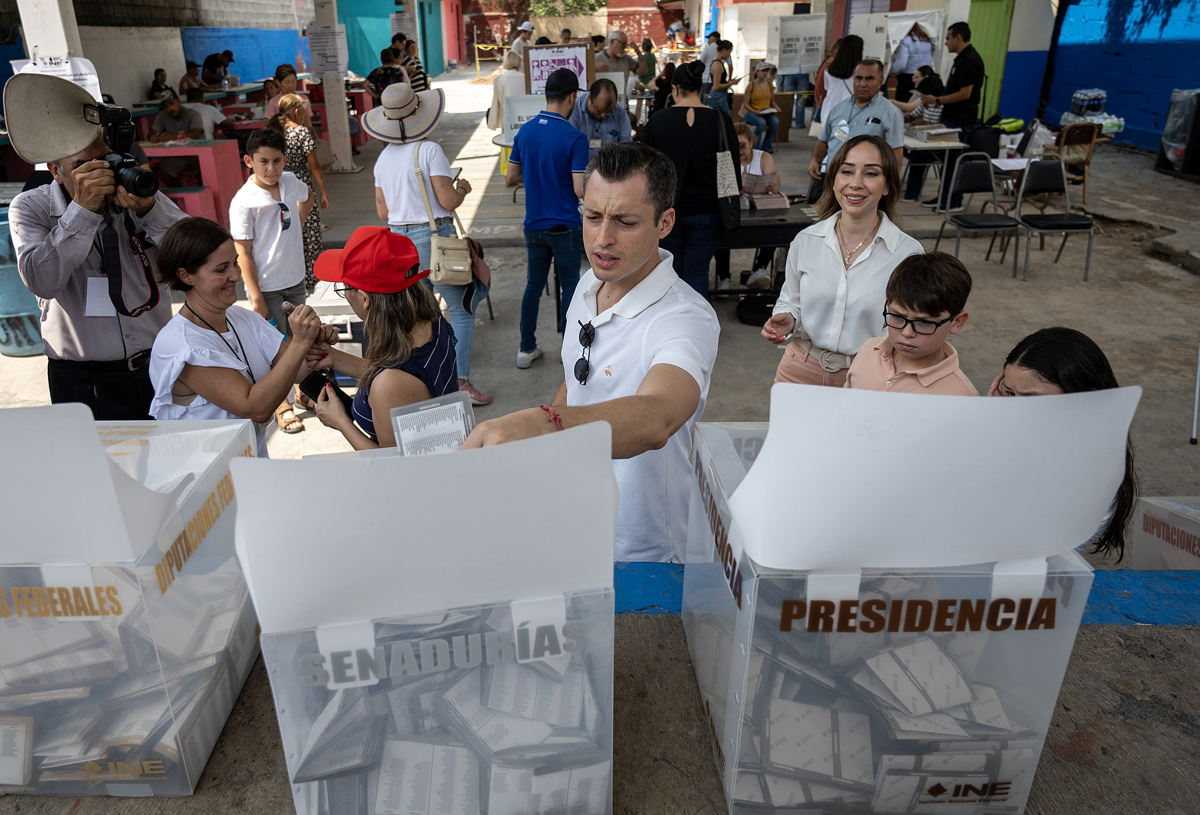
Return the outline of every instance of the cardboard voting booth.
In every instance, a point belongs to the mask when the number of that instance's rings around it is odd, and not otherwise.
[[[775,385],[769,424],[697,424],[683,601],[684,624],[730,812],[1019,813],[1023,811],[1092,580],[1092,570],[1072,549],[1092,536],[1121,480],[1126,434],[1138,397],[1137,389],[1032,399],[971,399]]]
[[[0,410],[0,455],[7,465],[0,500],[8,527],[0,542],[0,793],[141,796],[191,794],[257,654],[257,622],[233,548],[235,497],[228,467],[234,458],[253,455],[256,440],[250,422],[208,421],[97,423],[82,404]]]
[[[1132,568],[1142,570],[1200,570],[1200,497],[1148,497],[1140,499],[1134,516],[1132,533],[1129,545],[1132,558]]]
[[[524,815],[565,812],[604,815],[611,812],[613,624],[613,547],[616,507],[609,427],[601,423],[484,450],[418,457],[396,455],[239,462],[233,471],[240,498],[236,543],[263,626],[262,642],[297,812],[384,815]],[[338,484],[336,504],[282,517],[297,484]],[[465,507],[487,534],[463,534]]]

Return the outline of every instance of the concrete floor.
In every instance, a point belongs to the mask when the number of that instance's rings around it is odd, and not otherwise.
[[[1200,246],[1190,226],[1200,209],[1200,187],[1152,172],[1150,157],[1108,149],[1095,157],[1087,210],[1106,219],[1094,246],[1090,282],[1081,281],[1085,241],[1072,237],[1059,264],[1052,263],[1056,242],[1033,254],[1029,283],[1011,279],[1011,266],[983,260],[987,241],[964,240],[961,255],[974,277],[969,323],[956,341],[965,372],[983,392],[1016,340],[1045,325],[1068,325],[1087,332],[1107,351],[1121,384],[1138,385],[1145,391],[1132,430],[1143,495],[1194,495],[1200,493],[1200,449],[1189,444],[1200,307],[1200,277],[1151,255],[1151,251],[1182,263]],[[1200,711],[1197,707],[1198,633],[1191,627],[1084,625],[1077,640],[1028,808],[1028,813],[1200,813],[1200,795],[1191,779],[1200,756]],[[726,812],[679,618],[672,615],[624,615],[617,619],[614,813],[628,814]],[[447,154],[476,188],[461,213],[468,230],[483,241],[494,274],[492,322],[483,308],[477,320],[471,379],[496,395],[492,405],[475,410],[479,420],[547,401],[563,378],[550,298],[544,298],[538,335],[547,357],[526,371],[515,369],[520,299],[524,286],[523,195],[515,206],[498,173],[499,157],[481,120],[491,98],[491,86],[472,84],[473,72],[462,71],[436,83],[447,90],[449,111],[437,135]],[[265,671],[255,668],[193,797],[145,800],[3,798],[0,813],[288,812],[291,800]],[[736,319],[733,299],[715,302],[723,333],[704,420],[757,421],[767,419],[769,386],[780,353]],[[340,245],[358,225],[378,223],[373,207],[371,166],[379,145],[364,147],[361,174],[329,176],[328,244]],[[47,403],[44,358],[0,358],[0,407]],[[340,436],[304,413],[306,431],[293,437],[274,432],[268,441],[272,457],[287,458],[349,449]],[[776,152],[786,192],[802,192],[811,141],[801,136]],[[907,205],[904,227],[931,249],[939,219]],[[733,269],[749,268],[750,253],[734,253]]]

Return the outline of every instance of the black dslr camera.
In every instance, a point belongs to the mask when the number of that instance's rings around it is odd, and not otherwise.
[[[134,196],[145,198],[155,195],[159,188],[159,182],[155,174],[140,167],[136,159],[127,152],[135,139],[136,130],[128,110],[116,106],[100,104],[86,104],[85,109],[85,121],[101,127],[104,140],[111,152],[104,156],[115,176],[118,183]]]

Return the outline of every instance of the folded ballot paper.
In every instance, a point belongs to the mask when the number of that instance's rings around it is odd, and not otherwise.
[[[263,628],[263,643],[297,812],[381,815],[515,815],[571,813],[603,815],[611,810],[613,604],[612,567],[616,490],[611,468],[611,437],[608,425],[596,424],[523,442],[440,456],[326,457],[292,461],[246,460],[233,467],[240,500],[236,544]],[[344,511],[280,514],[277,507],[299,483],[353,484],[353,502]],[[464,495],[469,495],[474,515],[488,519],[488,539],[453,534]],[[510,473],[562,472],[562,461],[570,461],[570,478],[551,479],[539,487],[536,511],[528,505],[527,484]]]
[[[693,449],[694,476],[684,587],[684,623],[730,811],[1013,814],[1023,811],[1091,583],[1092,571],[1073,550],[1094,535],[1122,478],[1126,437],[1138,396],[1137,388],[1022,400],[943,398],[776,385],[772,392],[771,424],[698,424]]]
[[[252,454],[253,432],[248,422],[161,422],[95,423],[81,404],[0,411],[0,453],[8,465],[1,495],[12,530],[0,542],[0,792],[36,794],[184,795],[193,789],[257,653],[256,620],[233,549],[234,495],[228,469],[231,459]]]

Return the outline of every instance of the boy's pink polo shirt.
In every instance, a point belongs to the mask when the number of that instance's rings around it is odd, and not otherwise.
[[[971,382],[960,370],[957,352],[947,341],[943,347],[947,358],[931,366],[915,370],[897,369],[892,343],[887,336],[869,339],[862,347],[850,367],[844,387],[848,388],[883,391],[948,395],[978,396],[978,392]]]

